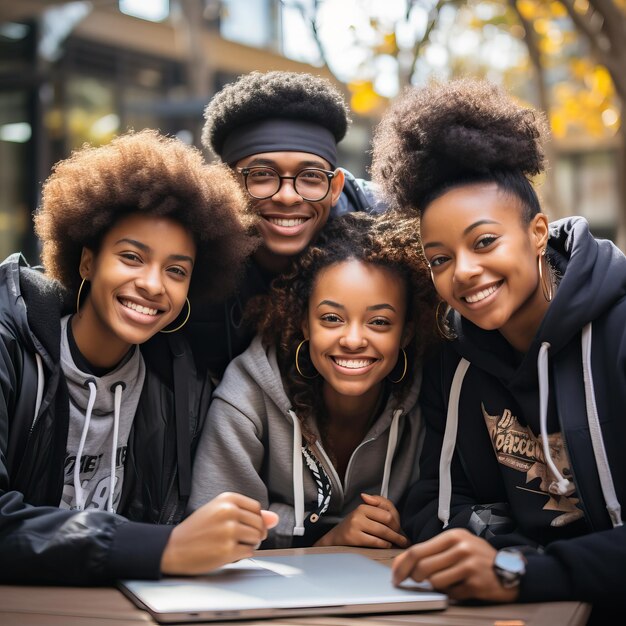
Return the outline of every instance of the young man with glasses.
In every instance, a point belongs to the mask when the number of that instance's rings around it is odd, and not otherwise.
[[[216,379],[220,379],[228,363],[245,349],[254,335],[254,329],[247,327],[244,318],[245,305],[252,297],[267,293],[271,280],[288,268],[292,259],[300,254],[315,238],[330,218],[351,211],[381,212],[385,208],[375,197],[371,183],[357,179],[347,171],[337,166],[337,144],[345,136],[349,123],[348,110],[342,94],[327,80],[304,73],[274,71],[266,73],[252,72],[227,85],[215,95],[205,110],[206,121],[203,132],[203,144],[231,167],[248,193],[253,208],[259,217],[258,230],[262,240],[248,265],[235,297],[219,306],[192,313],[188,331],[200,357]]]

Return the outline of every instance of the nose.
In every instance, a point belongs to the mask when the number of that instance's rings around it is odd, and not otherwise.
[[[340,346],[351,351],[355,351],[365,347],[367,344],[367,340],[363,333],[360,325],[355,323],[348,326],[339,341]]]
[[[302,197],[297,192],[295,188],[295,180],[288,178],[283,178],[279,190],[272,196],[271,200],[288,206],[302,202]]]
[[[146,265],[143,271],[135,281],[137,288],[145,292],[150,296],[154,296],[161,295],[165,290],[160,267],[156,265]]]
[[[482,268],[478,260],[474,254],[464,252],[457,255],[455,262],[454,280],[459,283],[465,283],[481,273]]]

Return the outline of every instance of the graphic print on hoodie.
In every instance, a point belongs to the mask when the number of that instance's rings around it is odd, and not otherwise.
[[[73,359],[68,338],[70,315],[61,319],[61,366],[66,379],[70,400],[70,417],[64,469],[64,489],[59,507],[66,509],[95,509],[116,511],[121,494],[128,439],[143,386],[145,374],[145,365],[140,352],[135,346],[115,369],[100,377],[81,371]]]
[[[562,513],[549,521],[552,527],[562,527],[583,517],[583,511],[577,507],[579,502],[572,482],[565,494],[560,494],[556,483],[547,465],[543,450],[542,435],[536,436],[530,426],[522,424],[510,409],[506,408],[499,414],[491,415],[481,402],[482,412],[498,463],[510,471],[503,470],[504,480],[511,488],[541,496],[546,500],[543,510]],[[551,456],[561,475],[567,478],[572,478],[571,465],[565,444],[561,432],[548,435],[548,444]]]

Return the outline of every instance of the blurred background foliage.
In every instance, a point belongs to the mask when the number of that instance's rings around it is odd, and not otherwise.
[[[626,132],[622,123],[622,104],[626,95],[626,0],[119,0],[48,2],[41,0],[0,1],[0,257],[20,248],[32,259],[38,254],[29,217],[38,204],[40,186],[54,163],[85,143],[102,144],[128,128],[154,127],[199,146],[203,109],[213,93],[227,82],[248,71],[278,69],[312,72],[330,78],[344,91],[352,107],[354,122],[341,147],[341,162],[360,176],[368,176],[371,132],[388,103],[406,86],[466,75],[484,77],[506,87],[520,102],[546,111],[554,137],[547,150],[551,168],[536,182],[550,218],[579,213],[588,218],[596,235],[610,237],[624,249],[626,242]]]

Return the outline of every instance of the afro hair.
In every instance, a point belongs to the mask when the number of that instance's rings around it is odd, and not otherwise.
[[[98,147],[85,146],[57,164],[43,186],[42,203],[35,217],[35,230],[43,244],[42,261],[47,275],[57,280],[72,294],[76,294],[80,283],[79,264],[83,246],[98,252],[103,237],[119,219],[133,213],[166,217],[178,222],[194,236],[197,252],[190,288],[190,296],[202,301],[219,299],[234,288],[247,258],[257,244],[257,237],[251,235],[255,222],[240,187],[230,169],[223,165],[207,165],[198,149],[187,145],[178,139],[165,137],[152,129],[119,136],[108,144]]]
[[[544,167],[544,154],[541,143],[547,135],[547,122],[542,114],[519,105],[502,89],[486,81],[470,79],[459,79],[448,82],[434,82],[422,88],[408,87],[385,114],[375,133],[373,147],[372,175],[391,205],[401,209],[424,209],[439,191],[459,183],[491,180],[501,183],[508,180],[503,186],[511,189],[527,203],[528,190],[518,191],[526,185],[517,179],[527,179],[540,173]]]
[[[338,143],[345,135],[350,122],[348,109],[342,94],[329,80],[305,73],[279,71],[261,72],[255,71],[239,77],[235,82],[228,84],[212,98],[205,110],[205,122],[202,135],[203,146],[221,156],[224,141],[233,129],[249,123],[265,119],[276,118],[307,121],[321,125],[330,131]]]

